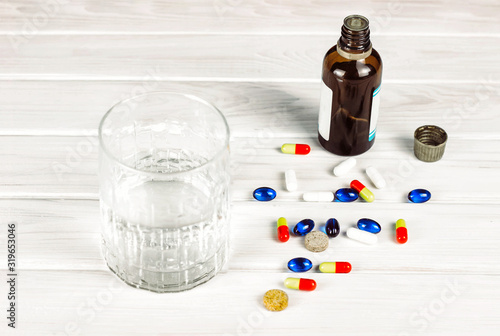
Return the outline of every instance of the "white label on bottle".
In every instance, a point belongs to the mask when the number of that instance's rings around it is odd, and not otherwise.
[[[374,138],[376,133],[376,129],[379,112],[380,98],[380,93],[381,85],[379,85],[379,87],[375,89],[372,99],[372,104],[370,120],[369,139],[367,140],[372,141]]]
[[[321,80],[322,85],[321,90],[321,94],[319,111],[318,126],[318,130],[320,135],[327,141],[329,140],[330,134],[331,117],[332,109],[333,91]]]

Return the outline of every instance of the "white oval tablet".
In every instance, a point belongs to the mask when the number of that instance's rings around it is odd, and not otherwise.
[[[303,197],[304,201],[309,202],[331,202],[334,200],[334,196],[333,192],[307,192],[303,194]]]
[[[297,180],[295,171],[291,169],[285,171],[285,178],[286,188],[289,192],[296,191],[298,188]]]
[[[350,170],[356,166],[356,159],[352,157],[346,160],[345,160],[336,166],[333,170],[333,174],[336,176],[343,176],[349,172]]]
[[[376,188],[381,189],[385,187],[386,186],[386,182],[384,178],[376,168],[372,166],[371,166],[367,168],[366,169],[366,173]]]
[[[375,244],[378,242],[378,238],[375,234],[365,231],[360,230],[356,228],[349,228],[346,232],[347,236],[351,239],[370,245]]]

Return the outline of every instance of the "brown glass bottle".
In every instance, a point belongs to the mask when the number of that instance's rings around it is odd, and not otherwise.
[[[365,152],[372,147],[375,137],[380,95],[380,89],[382,74],[382,61],[376,50],[371,45],[368,19],[360,15],[352,15],[345,18],[340,38],[336,46],[332,47],[326,54],[323,62],[321,99],[319,117],[319,141],[324,148],[337,155],[350,156],[357,155]]]

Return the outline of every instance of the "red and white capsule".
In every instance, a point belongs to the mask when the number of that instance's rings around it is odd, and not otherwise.
[[[408,240],[408,234],[405,221],[402,219],[398,219],[396,222],[396,239],[398,243],[403,244],[407,242]]]
[[[284,283],[285,287],[292,289],[295,289],[305,291],[311,291],[315,290],[317,285],[315,280],[311,279],[299,278],[290,278],[292,277],[285,279]]]
[[[287,221],[284,217],[280,217],[277,222],[277,229],[278,237],[279,241],[283,242],[287,242],[288,241],[290,237],[289,230],[287,223]]]
[[[283,153],[288,154],[305,155],[310,153],[310,146],[306,144],[291,144],[287,143],[282,145],[281,150]]]

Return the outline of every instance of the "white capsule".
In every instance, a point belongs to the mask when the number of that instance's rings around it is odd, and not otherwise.
[[[356,159],[351,157],[337,165],[333,170],[333,174],[336,176],[343,176],[349,172],[350,170],[356,166]]]
[[[366,173],[376,188],[381,189],[385,187],[386,186],[386,182],[384,178],[376,168],[372,166],[371,166],[366,169]]]
[[[335,199],[334,198],[333,192],[307,192],[303,194],[303,197],[304,201],[309,202],[331,202]]]
[[[378,242],[378,238],[375,234],[365,231],[363,231],[353,227],[354,228],[349,228],[346,232],[347,236],[351,239],[367,244],[372,245],[377,243]]]
[[[286,169],[285,175],[286,189],[290,192],[296,191],[298,187],[296,175],[295,171],[291,169],[287,170]]]

